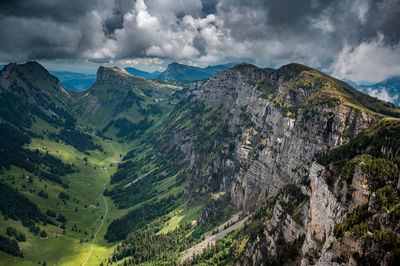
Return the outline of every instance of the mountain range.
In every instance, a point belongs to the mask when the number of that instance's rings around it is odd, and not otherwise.
[[[232,63],[221,65],[210,66],[203,68],[181,64],[175,62],[170,64],[169,64],[166,70],[162,72],[156,71],[151,73],[140,70],[130,67],[124,69],[131,74],[151,79],[166,81],[185,81],[187,82],[200,80],[213,77],[219,72],[225,69],[233,67],[237,63]]]
[[[158,78],[163,82],[133,75],[117,67],[99,67],[93,87],[80,92],[65,90],[61,82],[36,61],[23,64],[8,64],[0,73],[0,261],[6,265],[48,264],[91,265],[121,264],[134,265],[395,265],[400,259],[400,230],[398,223],[400,216],[400,108],[358,91],[346,83],[309,67],[294,63],[276,69],[260,68],[250,64],[238,64],[230,67],[218,66],[202,69],[172,63]],[[168,80],[184,80],[179,86]]]
[[[66,71],[50,71],[50,73],[59,79],[63,87],[69,90],[76,91],[80,91],[85,90],[91,87],[94,83],[96,79],[96,75],[94,74],[90,74],[78,73]]]

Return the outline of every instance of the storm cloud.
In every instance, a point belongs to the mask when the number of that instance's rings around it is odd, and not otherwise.
[[[345,0],[341,1],[325,0],[283,0],[279,1],[267,0],[252,0],[248,1],[232,0],[120,0],[113,1],[101,0],[72,0],[68,1],[54,0],[25,1],[21,0],[2,0],[0,4],[0,62],[21,61],[35,59],[60,60],[60,59],[123,62],[140,61],[148,58],[152,61],[177,61],[201,66],[229,62],[249,61],[262,66],[277,66],[291,62],[298,62],[322,69],[340,78],[347,78],[356,81],[374,82],[400,74],[400,0]]]

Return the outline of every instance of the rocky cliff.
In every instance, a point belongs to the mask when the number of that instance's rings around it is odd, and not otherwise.
[[[398,116],[398,110],[393,106],[358,92],[346,84],[313,69],[297,64],[291,64],[276,70],[259,68],[243,64],[221,72],[214,78],[196,83],[186,90],[186,101],[202,105],[198,110],[200,115],[211,116],[207,111],[216,108],[225,115],[212,121],[218,128],[226,128],[228,139],[206,138],[199,142],[204,134],[199,128],[171,127],[171,145],[180,148],[183,160],[189,162],[193,177],[185,193],[186,200],[212,197],[199,221],[206,222],[219,213],[214,195],[221,192],[233,207],[248,212],[260,208],[266,212],[250,220],[248,227],[256,226],[256,233],[243,229],[244,240],[238,241],[243,258],[236,262],[250,265],[271,264],[266,262],[324,265],[349,261],[345,237],[339,244],[333,244],[337,237],[334,233],[335,226],[344,221],[348,213],[369,202],[372,194],[368,186],[368,180],[359,166],[351,173],[355,176],[349,186],[332,189],[332,179],[327,178],[329,171],[315,161],[319,156],[344,145],[387,115]],[[201,149],[202,145],[211,147],[208,155]],[[283,251],[296,250],[286,259]],[[192,119],[202,125],[202,119],[198,115]],[[352,248],[357,249],[357,245],[367,245],[352,243]],[[365,253],[359,253],[360,258]],[[210,124],[210,131],[214,130]]]
[[[289,65],[277,70],[261,69],[248,65],[240,65],[233,69],[223,71],[214,78],[195,84],[186,92],[191,101],[200,101],[212,105],[221,105],[228,117],[226,122],[234,139],[234,151],[225,159],[218,158],[209,164],[204,172],[198,174],[199,178],[192,180],[195,184],[188,189],[199,190],[199,186],[205,186],[204,191],[208,191],[207,187],[209,175],[227,172],[229,176],[221,176],[223,181],[218,190],[229,193],[236,208],[246,208],[253,205],[259,205],[287,183],[297,183],[308,174],[314,157],[341,145],[372,124],[379,117],[372,112],[345,103],[339,99],[328,94],[333,92],[334,81],[328,80],[317,71],[298,65]],[[196,132],[188,132],[193,134],[192,139],[196,137]],[[184,132],[177,132],[176,136],[181,136]],[[236,173],[232,174],[232,168],[236,168]],[[200,155],[186,155],[192,158]]]

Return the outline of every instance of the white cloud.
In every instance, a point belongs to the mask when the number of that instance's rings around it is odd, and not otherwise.
[[[368,88],[366,89],[366,93],[374,97],[376,97],[384,101],[394,103],[398,100],[399,96],[400,95],[393,95],[391,96],[384,87],[382,87],[378,89]]]
[[[393,76],[400,75],[400,45],[398,44],[392,46],[385,44],[383,34],[379,34],[375,39],[365,42],[353,47],[345,43],[342,50],[332,65],[332,74],[341,79],[345,78],[357,82],[378,82]]]
[[[400,38],[395,26],[399,20],[394,0],[385,0],[375,5],[369,0],[324,1],[320,0],[304,1],[293,0],[281,1],[269,1],[257,0],[244,2],[239,0],[110,0],[76,1],[75,5],[67,4],[62,1],[37,0],[30,4],[16,5],[12,3],[7,4],[10,8],[0,9],[0,60],[7,61],[38,59],[63,59],[70,58],[78,60],[88,59],[93,62],[103,62],[123,60],[132,60],[136,58],[160,58],[166,63],[174,61],[202,66],[219,63],[248,61],[265,66],[277,66],[292,62],[298,62],[322,69],[328,69],[341,78],[348,78],[357,81],[378,81],[391,75],[400,75],[400,48],[396,41]],[[382,37],[371,40],[371,36],[375,36],[379,32],[383,32],[387,40]],[[392,43],[391,47],[385,43]]]
[[[115,64],[128,66],[137,65],[146,65],[144,66],[153,65],[160,65],[164,63],[164,61],[159,58],[155,57],[153,58],[142,58],[128,59],[124,59],[113,61],[113,60],[109,63],[112,64],[116,63]]]
[[[136,19],[137,27],[140,28],[147,30],[152,30],[155,28],[159,27],[159,22],[157,17],[151,16],[147,10],[147,6],[145,4],[143,0],[137,0],[136,4],[136,8],[137,14]]]

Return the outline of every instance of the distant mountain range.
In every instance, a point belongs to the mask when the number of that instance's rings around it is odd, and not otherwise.
[[[390,102],[398,106],[400,106],[400,76],[396,76],[398,77],[393,77],[377,83],[370,85],[355,85],[356,88],[370,95],[378,98],[382,100]]]
[[[209,66],[205,68],[202,68],[180,64],[175,62],[168,65],[167,69],[158,76],[157,79],[162,80],[168,80],[191,81],[196,81],[212,77],[216,75],[220,71],[233,67],[237,63],[232,63],[221,65]]]
[[[237,63],[232,63],[221,65],[209,66],[205,68],[201,68],[182,64],[175,62],[168,65],[167,69],[163,72],[156,71],[151,73],[130,67],[124,69],[131,74],[151,79],[164,80],[164,81],[168,80],[187,81],[197,81],[215,76],[219,72],[226,69],[233,67]]]
[[[98,257],[87,264],[99,263],[162,265],[263,265],[368,265],[398,265],[400,240],[399,217],[400,187],[398,162],[400,146],[400,108],[365,94],[343,82],[317,70],[294,62],[274,70],[241,63],[210,79],[193,83],[189,86],[177,86],[175,81],[160,82],[133,75],[117,67],[99,67],[95,83],[88,90],[77,92],[65,90],[60,81],[36,61],[23,64],[9,63],[0,73],[0,265],[32,265],[45,259],[45,265],[80,264],[83,254],[90,246]],[[170,68],[194,69],[175,65]],[[68,73],[61,73],[67,81]],[[96,231],[97,240],[91,238]],[[393,81],[382,85],[392,86]]]
[[[96,74],[88,74],[72,72],[64,71],[50,71],[50,73],[59,79],[63,87],[69,90],[76,91],[81,91],[85,90],[89,88],[95,83],[96,79]]]
[[[148,72],[136,68],[130,67],[124,69],[129,73],[138,76],[150,79],[168,81],[196,81],[212,77],[222,70],[233,67],[235,63],[211,66],[202,68],[181,64],[175,62],[168,65],[167,69],[163,72],[158,71]],[[377,83],[368,85],[355,83],[349,80],[346,80],[349,84],[365,93],[396,105],[400,107],[400,76],[396,76]],[[48,71],[59,79],[63,87],[69,90],[76,91],[82,91],[92,87],[96,80],[96,74],[88,74],[65,71]],[[0,70],[3,69],[4,65],[0,65]]]
[[[162,73],[159,71],[155,71],[150,73],[150,72],[143,71],[136,68],[130,67],[125,68],[125,70],[130,74],[134,75],[150,79],[155,79]]]
[[[205,68],[202,68],[181,64],[175,62],[168,65],[167,69],[163,72],[158,71],[148,72],[136,68],[130,67],[124,68],[127,72],[133,75],[155,80],[186,81],[196,81],[212,77],[222,70],[233,67],[236,63],[232,63],[221,65],[209,66]],[[73,91],[82,91],[92,87],[96,80],[96,74],[88,74],[65,71],[48,71],[53,75],[59,79],[62,86],[67,89]],[[4,66],[5,65],[0,65],[0,71]]]

